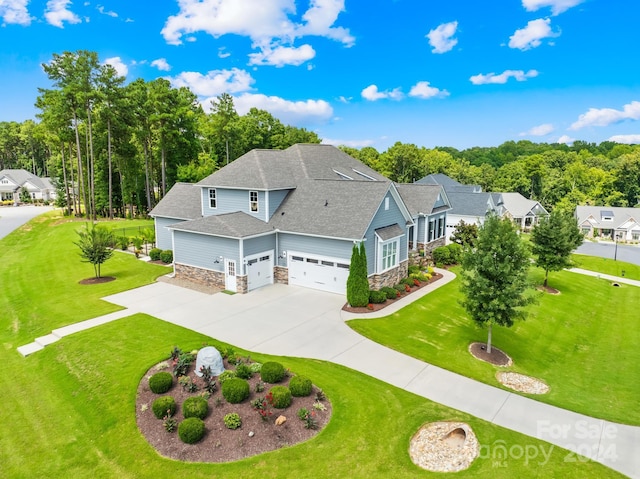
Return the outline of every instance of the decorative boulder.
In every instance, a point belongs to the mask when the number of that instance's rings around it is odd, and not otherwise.
[[[197,376],[202,377],[201,367],[210,367],[212,376],[218,376],[225,371],[221,354],[215,347],[208,346],[199,350],[197,354],[195,372]]]

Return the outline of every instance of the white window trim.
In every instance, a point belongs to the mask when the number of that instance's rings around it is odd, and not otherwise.
[[[386,241],[378,241],[378,259],[379,257],[378,272],[383,273],[397,267],[400,263],[400,246],[399,241],[400,237],[396,237]],[[387,268],[384,268],[385,261],[384,252],[384,247],[391,244],[395,244],[395,263],[391,265]]]
[[[259,196],[258,191],[253,190],[255,191],[249,191],[249,209],[250,213],[259,213]],[[255,195],[256,200],[254,202],[251,198],[254,193]],[[255,210],[252,208],[255,203]]]
[[[209,208],[212,209],[217,209],[217,192],[216,188],[209,188],[208,191]],[[215,204],[213,207],[211,204],[213,199]],[[211,192],[213,192],[213,197],[212,199]]]

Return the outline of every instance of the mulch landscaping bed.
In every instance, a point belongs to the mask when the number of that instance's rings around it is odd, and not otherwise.
[[[144,375],[138,387],[136,405],[136,421],[139,429],[148,442],[163,456],[177,460],[191,462],[213,462],[218,463],[234,461],[280,448],[294,445],[312,438],[329,422],[332,410],[331,404],[327,398],[320,402],[327,408],[323,411],[314,409],[313,405],[319,389],[314,385],[311,395],[307,397],[293,397],[290,407],[283,409],[278,409],[268,406],[272,414],[265,421],[251,405],[251,401],[265,396],[273,385],[264,383],[265,390],[259,393],[255,392],[256,384],[261,380],[258,372],[248,381],[250,385],[250,397],[239,404],[231,404],[224,401],[218,381],[218,388],[208,400],[209,412],[204,420],[206,431],[202,440],[195,444],[186,444],[180,440],[177,431],[167,432],[163,425],[163,420],[155,418],[151,406],[156,398],[167,395],[173,396],[179,408],[174,417],[180,423],[183,418],[181,406],[186,398],[201,394],[204,383],[194,372],[195,360],[187,373],[199,387],[199,391],[193,393],[185,392],[174,376],[172,388],[166,394],[155,394],[149,389],[148,378],[159,371],[172,371],[171,365],[159,369],[155,365]],[[306,429],[304,421],[297,417],[298,410],[303,407],[314,413],[318,429]],[[227,413],[238,413],[243,423],[239,429],[231,430],[225,426],[223,419]],[[275,421],[281,414],[287,418],[283,425],[276,426]],[[236,369],[225,360],[224,365],[226,370]],[[289,376],[277,385],[288,385]]]
[[[116,280],[116,278],[111,276],[103,276],[105,277],[93,278],[89,278],[79,281],[79,284],[86,285],[101,284],[109,282]]]
[[[493,346],[490,355],[487,351],[486,343],[474,342],[469,347],[470,353],[476,358],[497,366],[510,366],[512,362],[511,358],[506,354]]]
[[[369,305],[372,307],[351,307],[347,302],[342,308],[342,310],[353,313],[368,313],[377,311],[381,310],[394,303],[398,300],[409,295],[434,282],[437,281],[443,277],[443,275],[439,273],[432,273],[432,276],[428,282],[421,282],[419,286],[415,286],[411,287],[409,292],[401,293],[401,296],[393,300],[386,300],[385,303],[373,304]]]

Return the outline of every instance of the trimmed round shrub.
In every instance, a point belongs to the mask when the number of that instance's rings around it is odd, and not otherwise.
[[[249,366],[252,373],[258,373],[260,372],[262,367],[262,363],[254,362],[256,363],[251,363]]]
[[[387,299],[392,300],[392,299],[396,299],[397,295],[397,290],[391,287],[384,287],[380,290],[385,293]]]
[[[194,396],[186,399],[183,404],[182,407],[184,418],[196,417],[200,419],[204,419],[208,412],[208,405],[207,401],[204,397],[198,396]]]
[[[291,378],[289,384],[289,388],[292,396],[298,397],[302,397],[309,396],[312,390],[312,384],[311,380],[303,376],[295,376]]]
[[[236,372],[232,370],[224,370],[218,377],[220,384],[222,384],[229,379],[237,377],[236,376]]]
[[[163,396],[158,398],[153,402],[152,406],[152,410],[156,418],[161,419],[168,414],[174,415],[177,409],[175,399],[171,396]]]
[[[387,298],[387,297],[386,293],[382,291],[372,290],[369,294],[369,302],[375,304],[381,304],[385,302]]]
[[[246,380],[238,378],[229,378],[222,385],[221,391],[223,396],[229,403],[236,404],[241,402],[249,397],[250,389],[249,384]]]
[[[285,376],[285,369],[283,365],[277,362],[272,361],[263,363],[260,373],[263,381],[269,383],[277,383],[281,381]]]
[[[236,370],[236,377],[243,379],[250,379],[253,375],[253,373],[248,365],[244,363],[241,363],[237,365]]]
[[[167,372],[159,372],[149,377],[149,386],[152,392],[158,394],[162,394],[167,392],[172,387],[173,383],[173,377],[171,373]]]
[[[162,262],[167,264],[173,262],[173,254],[172,250],[163,250],[160,255],[160,258]]]
[[[228,429],[230,429],[234,430],[240,427],[242,423],[240,416],[236,413],[230,413],[226,415],[225,415],[223,420],[225,425]]]
[[[161,260],[161,256],[162,250],[159,248],[154,248],[149,251],[149,256],[152,261],[156,261]]]
[[[270,389],[269,393],[271,396],[271,403],[274,408],[283,409],[291,405],[292,397],[291,392],[289,388],[285,386],[275,386]]]
[[[196,443],[201,440],[204,435],[205,431],[205,425],[201,418],[192,417],[186,419],[182,421],[178,427],[178,434],[180,438],[183,442],[188,444],[192,444]]]

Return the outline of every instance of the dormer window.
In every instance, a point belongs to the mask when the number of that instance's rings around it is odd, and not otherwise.
[[[256,191],[251,191],[249,192],[250,196],[250,211],[253,212],[258,212],[258,192]]]
[[[216,189],[211,187],[208,191],[209,195],[209,207],[213,209],[217,208],[217,202]]]
[[[613,221],[614,214],[613,211],[607,210],[602,210],[601,213],[601,220],[604,221]]]

